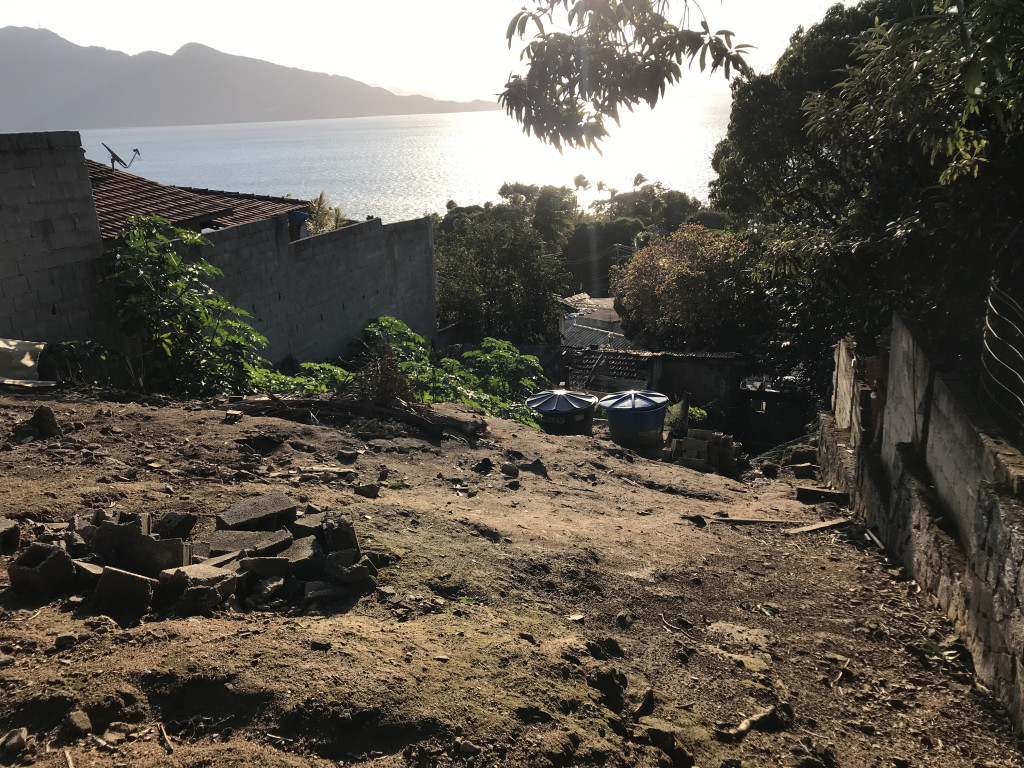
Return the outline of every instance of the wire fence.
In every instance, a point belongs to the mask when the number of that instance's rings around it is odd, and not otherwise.
[[[1013,297],[1001,288],[998,280],[993,279],[990,285],[983,339],[980,381],[981,394],[993,416],[999,420],[1005,434],[1019,449],[1024,450],[1024,307]]]

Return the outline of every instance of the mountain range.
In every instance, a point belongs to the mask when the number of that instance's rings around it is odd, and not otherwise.
[[[311,72],[224,53],[197,43],[186,44],[172,55],[150,52],[131,55],[102,48],[77,46],[48,30],[8,26],[0,29],[0,132],[233,123],[493,110],[496,103],[443,101],[420,95],[401,95],[345,77]]]

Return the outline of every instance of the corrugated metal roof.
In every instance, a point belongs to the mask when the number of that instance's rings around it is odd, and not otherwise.
[[[582,349],[592,346],[605,347],[615,349],[628,349],[632,346],[623,334],[575,323],[566,327],[563,333],[563,342],[565,346]]]

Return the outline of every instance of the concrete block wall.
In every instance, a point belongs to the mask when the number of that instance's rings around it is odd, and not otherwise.
[[[976,676],[1008,706],[1019,728],[1024,728],[1024,584],[1024,457],[1003,439],[996,424],[979,408],[968,386],[953,373],[936,371],[937,364],[912,329],[897,316],[893,326],[883,432],[875,448],[852,446],[851,429],[839,429],[835,413],[822,414],[819,453],[824,476],[852,494],[854,508],[955,624],[974,660]]]
[[[214,284],[230,301],[249,312],[251,324],[271,341],[265,356],[272,360],[320,361],[345,353],[369,319],[386,314],[394,315],[428,338],[436,336],[433,228],[428,218],[383,226],[379,219],[292,243],[285,216],[275,218],[213,232],[201,254],[225,273]],[[0,336],[51,342],[86,338],[117,349],[120,345],[110,292],[101,283],[103,246],[79,134],[75,132],[0,135]]]
[[[298,361],[319,361],[345,354],[371,318],[391,314],[409,325],[413,330],[432,339],[436,332],[432,227],[428,218],[384,226],[378,219],[291,243],[286,219],[282,216],[208,234],[211,243],[201,254],[225,273],[214,285],[230,301],[250,313],[252,325],[269,339],[265,356],[276,362],[291,357]]]
[[[102,246],[97,216],[78,132],[0,134],[0,336],[52,342],[88,338],[107,343],[113,338],[115,324],[109,314],[109,302],[100,281]]]

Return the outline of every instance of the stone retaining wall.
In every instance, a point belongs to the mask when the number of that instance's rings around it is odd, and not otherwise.
[[[944,371],[914,331],[897,316],[893,324],[884,414],[874,426],[882,430],[870,446],[854,434],[855,418],[845,430],[838,422],[839,410],[821,415],[819,457],[824,478],[851,494],[854,508],[955,624],[974,660],[977,678],[1006,704],[1019,728],[1024,726],[1024,611],[1019,597],[1024,581],[1024,457],[1004,441],[997,427],[975,403],[968,387],[954,372]],[[836,392],[855,392],[859,384],[855,365],[836,367]]]

